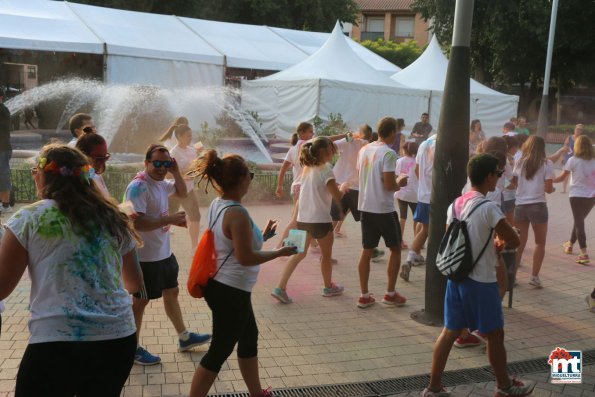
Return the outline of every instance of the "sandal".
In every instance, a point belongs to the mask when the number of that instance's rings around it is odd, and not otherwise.
[[[566,254],[573,254],[573,245],[570,241],[566,241],[568,242],[563,243],[563,252]]]

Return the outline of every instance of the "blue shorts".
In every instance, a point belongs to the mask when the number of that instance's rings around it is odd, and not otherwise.
[[[417,222],[424,224],[429,224],[430,212],[430,204],[426,203],[418,202],[417,205],[414,215],[414,221]]]
[[[489,283],[478,282],[472,279],[468,279],[462,282],[454,282],[448,279],[444,308],[444,323],[446,328],[450,330],[460,330],[466,328],[473,330],[478,330],[483,333],[489,333],[504,327],[504,322],[501,299],[498,287],[497,282]]]
[[[12,153],[12,151],[0,151],[0,192],[9,192],[12,188],[11,177],[10,164],[9,164]]]

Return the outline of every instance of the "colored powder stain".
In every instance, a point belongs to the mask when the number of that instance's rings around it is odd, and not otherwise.
[[[59,238],[64,237],[66,228],[69,223],[68,219],[61,213],[57,207],[52,206],[45,209],[43,213],[39,216],[38,232],[41,236],[47,239],[52,238]]]
[[[147,188],[145,184],[140,180],[135,180],[130,184],[126,193],[126,197],[128,200],[132,200],[136,199],[141,196],[141,195],[147,191]]]

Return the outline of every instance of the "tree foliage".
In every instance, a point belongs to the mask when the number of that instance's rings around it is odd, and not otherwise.
[[[504,84],[520,84],[522,88],[527,83],[534,87],[541,83],[543,79],[551,13],[551,2],[546,0],[475,0],[471,46],[472,66],[478,78],[483,81]],[[595,0],[563,0],[559,4],[552,68],[552,77],[564,87],[592,81],[595,76],[593,69],[595,62],[595,32],[592,27],[592,22],[595,18]],[[456,0],[416,0],[412,8],[421,13],[425,20],[433,19],[433,30],[443,45],[451,41],[455,4]]]
[[[79,3],[137,11],[200,18],[220,21],[272,26],[315,31],[330,31],[337,20],[355,23],[358,10],[357,3],[353,0],[227,0],[223,1],[201,0],[78,0]]]
[[[409,66],[412,62],[416,60],[422,52],[422,48],[413,40],[401,43],[397,43],[391,40],[387,41],[381,38],[380,38],[375,41],[368,40],[361,42],[362,45],[370,50],[386,59],[392,63],[402,68]]]

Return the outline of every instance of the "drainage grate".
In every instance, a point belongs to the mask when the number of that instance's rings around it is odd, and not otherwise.
[[[377,397],[412,391],[422,390],[429,384],[429,374],[418,375],[377,381],[331,385],[299,387],[282,389],[275,389],[275,395],[281,397]],[[450,387],[459,385],[493,381],[494,375],[490,366],[477,368],[445,372],[442,379],[444,384]],[[509,363],[508,367],[511,374],[522,375],[543,372],[549,372],[550,368],[545,358],[540,358]],[[595,365],[595,350],[583,351],[582,366]],[[249,397],[248,393],[229,393],[215,395],[221,397]]]

